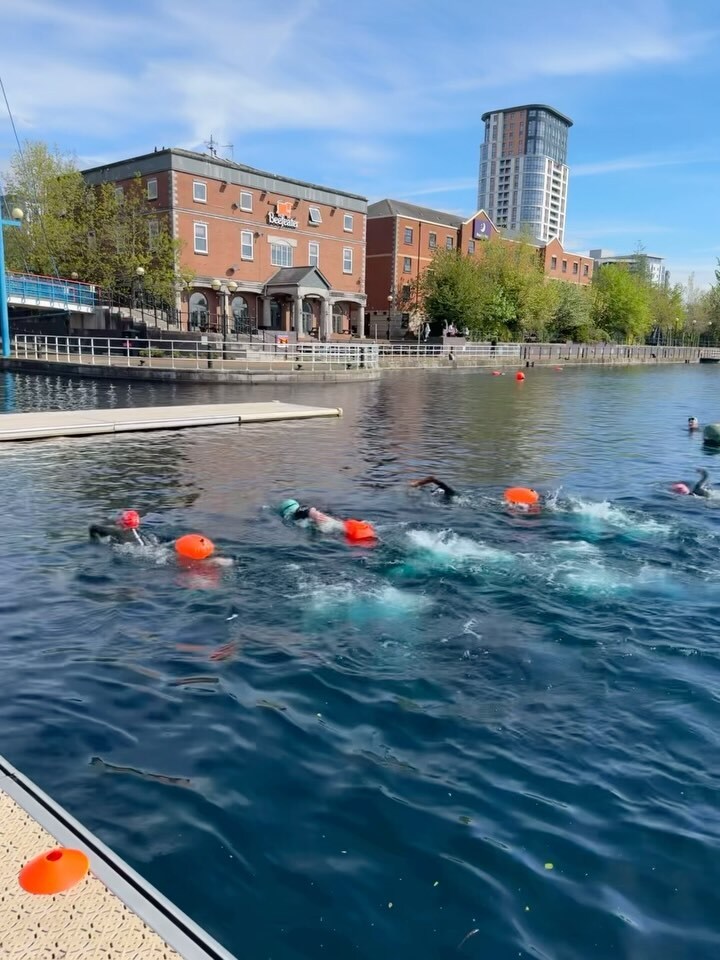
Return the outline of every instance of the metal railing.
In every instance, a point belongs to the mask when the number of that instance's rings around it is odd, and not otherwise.
[[[77,281],[26,274],[7,273],[7,290],[8,298],[18,299],[24,302],[33,302],[40,301],[66,304],[70,309],[74,306],[94,307],[97,302],[97,289],[94,285]]]
[[[214,370],[227,372],[309,370],[348,370],[373,369],[379,366],[378,347],[370,343],[296,343],[281,335],[272,343],[249,343],[207,337],[183,340],[41,335],[19,334],[13,338],[14,356],[19,359],[49,361],[96,366],[117,366],[185,370]]]

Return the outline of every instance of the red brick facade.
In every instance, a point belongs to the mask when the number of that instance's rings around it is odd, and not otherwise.
[[[84,173],[91,182],[115,182],[121,187],[140,174],[150,208],[170,218],[173,234],[182,241],[181,261],[195,276],[183,299],[191,326],[213,326],[213,318],[222,318],[232,330],[233,319],[242,317],[250,326],[329,338],[364,334],[366,225],[366,201],[362,197],[265,173],[214,157],[180,150],[165,150]]]

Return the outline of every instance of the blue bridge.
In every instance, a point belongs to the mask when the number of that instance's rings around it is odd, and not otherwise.
[[[100,302],[99,289],[94,285],[78,281],[7,272],[6,276],[7,284],[7,301],[9,306],[25,306],[75,312],[91,313]]]

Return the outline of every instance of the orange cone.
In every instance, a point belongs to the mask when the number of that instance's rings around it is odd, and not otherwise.
[[[82,851],[68,848],[58,848],[40,855],[29,862],[21,869],[18,879],[20,886],[28,893],[39,895],[53,895],[68,890],[84,879],[89,869],[89,862],[87,857]]]

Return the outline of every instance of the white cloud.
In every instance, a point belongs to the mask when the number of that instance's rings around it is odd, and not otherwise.
[[[601,175],[671,166],[680,166],[708,162],[708,157],[688,155],[656,155],[634,156],[588,163],[572,164],[571,173],[573,177],[592,176]]]

